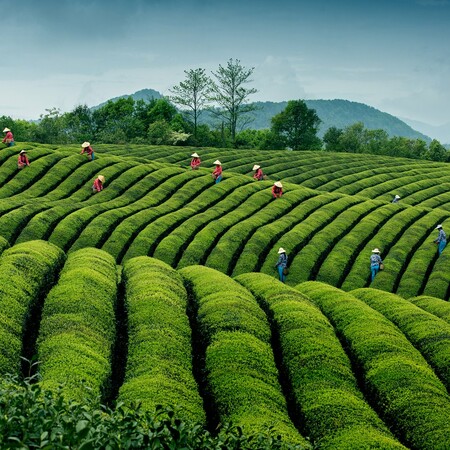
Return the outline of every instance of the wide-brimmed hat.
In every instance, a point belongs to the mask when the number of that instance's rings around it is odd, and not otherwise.
[[[439,229],[443,228],[441,224],[437,225],[435,229]]]
[[[12,131],[10,129],[5,127],[3,131],[3,132],[7,132]]]
[[[82,148],[86,148],[90,146],[90,143],[88,142],[84,142],[81,144]]]
[[[98,178],[103,184],[105,181],[105,177],[103,175],[99,175]]]
[[[282,183],[280,182],[275,182],[274,185],[279,188],[282,188]]]
[[[396,194],[395,197],[395,198],[400,199],[401,197],[400,196]]]
[[[216,162],[215,160],[213,164],[217,165],[221,165],[221,162],[218,160],[216,160]]]
[[[199,156],[196,152],[192,154],[191,153],[191,157],[199,157]]]
[[[281,246],[278,251],[278,254],[285,253],[286,253],[285,248],[284,250]]]
[[[377,248],[376,248],[372,250],[372,253],[380,253],[380,250]]]
[[[260,165],[254,165],[252,169],[252,170],[256,170],[260,168]]]
[[[21,150],[19,154],[27,153],[26,152],[26,150]]]

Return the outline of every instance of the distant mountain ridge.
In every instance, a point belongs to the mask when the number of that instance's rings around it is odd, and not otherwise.
[[[304,100],[308,107],[314,109],[322,122],[318,133],[320,137],[332,126],[342,129],[357,122],[362,122],[367,129],[384,129],[390,137],[399,136],[415,139],[420,138],[430,143],[431,138],[414,129],[405,122],[394,116],[362,103],[339,99],[332,100]],[[246,126],[246,128],[259,129],[271,128],[271,118],[286,108],[288,102],[253,102],[258,109],[252,113],[253,121]],[[133,94],[116,97],[110,100],[115,101],[122,98],[131,97],[135,100],[147,100],[163,98],[162,94],[152,89],[142,89]],[[213,125],[216,121],[216,117],[205,111],[200,117],[199,122]],[[108,102],[104,102],[92,108],[97,109]]]

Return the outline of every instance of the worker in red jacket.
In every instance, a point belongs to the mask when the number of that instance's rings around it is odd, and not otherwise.
[[[105,181],[105,177],[101,175],[99,175],[94,181],[92,188],[93,192],[94,193],[99,192],[103,190],[103,185]]]
[[[220,161],[218,160],[217,159],[214,163],[216,166],[215,170],[213,171],[212,176],[215,181],[215,184],[219,183],[222,179],[222,166]]]
[[[196,152],[191,155],[192,159],[190,165],[192,169],[193,170],[194,170],[198,169],[201,163],[201,161],[199,156]]]
[[[80,153],[81,154],[87,153],[88,160],[91,161],[95,159],[95,155],[93,150],[89,142],[85,142],[81,145],[82,149]]]
[[[21,169],[26,166],[30,166],[30,164],[26,154],[26,152],[25,150],[21,150],[19,154],[18,161],[18,168]]]
[[[14,138],[12,133],[10,129],[5,127],[3,131],[6,134],[3,140],[1,141],[4,143],[9,147],[13,146],[14,144]]]
[[[262,181],[264,179],[264,175],[262,170],[259,165],[254,165],[252,170],[255,171],[253,178],[258,181]]]
[[[279,198],[281,198],[283,192],[282,189],[282,183],[280,182],[275,182],[272,188],[272,195],[274,199]]]

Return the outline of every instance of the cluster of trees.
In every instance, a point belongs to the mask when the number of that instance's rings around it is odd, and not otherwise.
[[[252,120],[251,112],[257,108],[248,98],[258,90],[249,86],[254,68],[246,68],[237,60],[230,59],[225,66],[220,65],[217,71],[208,76],[203,68],[186,70],[184,80],[170,90],[171,95],[162,99],[135,100],[131,97],[110,101],[93,111],[86,105],[78,105],[71,111],[63,114],[56,108],[49,109],[35,122],[15,120],[5,116],[0,117],[1,125],[13,129],[16,140],[66,144],[86,141],[109,143],[144,143],[162,145],[179,145],[265,149],[320,150],[378,154],[439,161],[450,161],[450,153],[435,139],[428,145],[424,140],[399,137],[390,138],[383,129],[373,130],[365,129],[363,123],[356,123],[343,129],[332,127],[325,133],[322,141],[317,135],[321,121],[314,109],[310,109],[303,100],[290,100],[283,111],[272,117],[270,129],[256,130],[249,127]],[[215,118],[215,125],[207,125],[200,117],[206,110]]]

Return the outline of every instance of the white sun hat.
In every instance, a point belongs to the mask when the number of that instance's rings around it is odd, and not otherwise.
[[[87,142],[82,143],[81,147],[84,148],[86,148],[90,146],[90,143],[86,141]]]
[[[252,170],[256,170],[260,168],[260,166],[258,165],[254,165],[252,169]]]
[[[439,229],[443,227],[442,226],[440,223],[439,225],[437,225],[435,229]]]
[[[401,197],[400,196],[396,194],[395,197],[395,198],[400,199]]]
[[[21,150],[19,154],[27,153],[26,152],[26,150]]]
[[[380,253],[380,250],[377,248],[376,248],[372,250],[372,253]]]
[[[274,185],[279,188],[282,188],[282,183],[280,182],[275,182]]]
[[[193,153],[192,155],[191,153],[191,157],[197,157],[198,159],[199,155],[197,153]]]
[[[3,131],[3,132],[7,132],[12,131],[10,129],[5,127]]]
[[[217,165],[221,165],[221,162],[218,160],[216,160],[216,162],[215,160],[213,164]]]
[[[103,175],[99,175],[98,178],[103,184],[105,181],[105,177]]]
[[[285,253],[286,253],[285,248],[284,250],[281,246],[278,251],[278,254]]]

